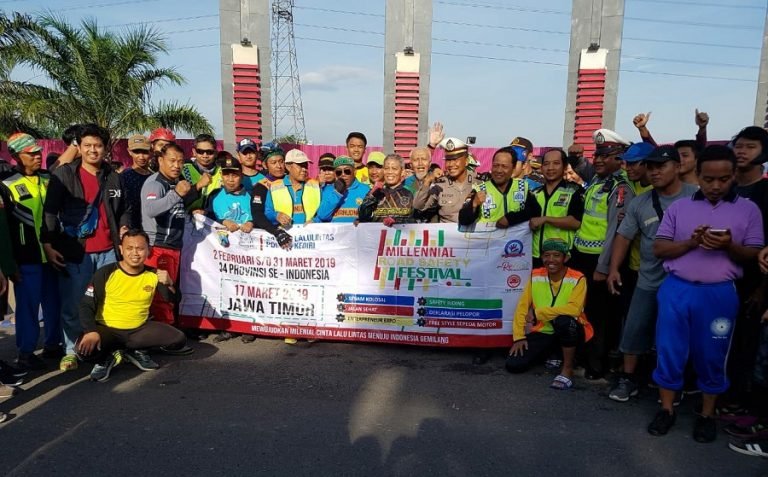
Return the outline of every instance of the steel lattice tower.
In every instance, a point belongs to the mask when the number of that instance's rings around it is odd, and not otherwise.
[[[272,0],[272,30],[271,34],[272,50],[272,58],[273,124],[275,138],[289,136],[294,136],[298,142],[306,142],[306,135],[298,66],[295,45],[293,22],[293,0]]]

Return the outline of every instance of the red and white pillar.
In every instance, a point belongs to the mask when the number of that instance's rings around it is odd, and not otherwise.
[[[236,142],[244,138],[249,138],[262,143],[262,98],[261,77],[258,58],[258,49],[255,45],[251,46],[245,46],[234,44],[232,48],[233,56],[232,68],[233,104],[235,139]]]
[[[404,157],[408,156],[411,150],[418,145],[420,104],[420,76],[419,72],[420,56],[417,52],[408,54],[401,52],[396,54],[394,122],[394,152]]]
[[[581,54],[577,79],[576,92],[575,119],[574,123],[573,142],[584,147],[585,157],[592,157],[595,149],[592,137],[594,131],[603,127],[603,119],[605,102],[606,74],[607,70],[606,65],[608,50],[600,49],[592,52],[585,49]]]

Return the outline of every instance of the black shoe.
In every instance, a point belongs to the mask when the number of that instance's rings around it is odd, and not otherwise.
[[[661,409],[656,414],[653,421],[649,425],[647,429],[651,435],[658,436],[666,435],[671,427],[674,425],[676,418],[676,414],[670,413],[666,409]]]
[[[65,352],[62,346],[57,345],[55,346],[45,346],[41,355],[45,359],[54,359],[59,360],[65,356]]]
[[[241,335],[241,341],[244,343],[250,343],[254,341],[255,341],[256,337],[255,335],[246,334],[242,334],[244,335]]]
[[[591,381],[596,381],[604,378],[604,373],[595,369],[591,367],[587,367],[585,368],[584,377],[585,379]]]
[[[717,426],[714,418],[710,417],[700,416],[696,418],[693,434],[695,440],[700,443],[707,443],[712,442],[716,439],[717,433]]]
[[[195,350],[186,344],[179,348],[175,348],[161,347],[159,348],[160,352],[173,356],[184,356],[192,354]]]
[[[41,370],[46,368],[46,365],[44,361],[33,353],[20,353],[16,361],[16,365],[20,368],[26,370]]]
[[[28,371],[15,367],[4,361],[0,360],[0,375],[10,376],[17,377],[23,377],[27,375]]]
[[[222,331],[215,337],[214,337],[213,341],[214,343],[218,343],[232,339],[234,336],[233,334],[227,331]]]

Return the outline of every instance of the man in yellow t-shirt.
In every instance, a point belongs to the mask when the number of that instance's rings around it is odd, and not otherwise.
[[[556,237],[544,241],[541,247],[541,256],[544,266],[533,270],[531,279],[526,286],[516,308],[513,324],[513,343],[506,362],[506,369],[512,373],[522,373],[538,362],[542,362],[560,347],[563,356],[562,367],[550,387],[560,390],[571,389],[575,354],[577,345],[590,339],[594,332],[584,313],[587,285],[583,273],[565,266],[568,257],[569,243]]]
[[[138,230],[129,230],[121,238],[120,251],[123,258],[120,262],[107,265],[96,271],[80,305],[80,317],[84,333],[75,345],[79,359],[96,362],[90,376],[92,380],[102,382],[107,380],[112,369],[125,358],[144,371],[156,370],[159,366],[146,354],[149,348],[159,348],[168,354],[182,355],[191,353],[193,349],[186,345],[186,338],[183,332],[167,324],[149,320],[150,306],[156,291],[170,302],[175,292],[172,281],[167,271],[148,269],[144,264],[149,254],[149,238],[145,232]]]

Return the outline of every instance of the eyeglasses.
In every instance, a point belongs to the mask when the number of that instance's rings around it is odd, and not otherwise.
[[[196,152],[201,155],[212,155],[216,154],[216,150],[208,149],[199,149],[195,148]]]
[[[335,170],[335,174],[338,178],[339,177],[343,174],[344,175],[353,175],[354,171],[352,169],[348,168],[346,169],[339,169]]]

